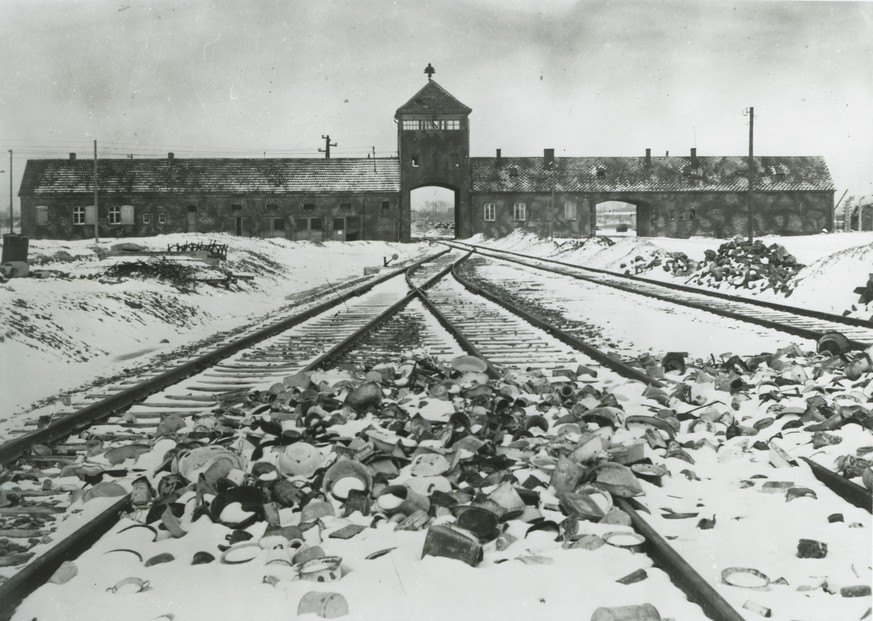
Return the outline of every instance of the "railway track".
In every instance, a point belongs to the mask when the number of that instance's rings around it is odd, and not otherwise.
[[[215,418],[210,414],[217,404],[237,402],[241,397],[298,372],[338,364],[371,367],[400,349],[422,347],[444,356],[453,356],[465,350],[489,361],[489,375],[497,378],[507,369],[523,367],[537,370],[566,382],[561,374],[592,373],[605,387],[618,386],[628,377],[656,389],[669,389],[675,382],[662,382],[589,346],[577,338],[526,314],[470,294],[462,283],[444,278],[459,256],[447,254],[407,272],[405,286],[396,278],[380,284],[354,302],[346,299],[343,311],[334,306],[326,313],[305,318],[285,332],[266,337],[196,375],[90,427],[83,438],[58,441],[79,428],[78,423],[45,435],[36,432],[17,439],[9,460],[0,446],[0,455],[20,476],[15,482],[44,501],[43,505],[63,509],[70,482],[46,484],[40,475],[49,476],[50,466],[84,470],[97,443],[118,442],[146,443],[169,417],[184,421]],[[659,533],[641,514],[641,506],[620,499],[617,503],[630,517],[635,529],[643,535],[649,555],[689,597],[700,605],[712,619],[743,619],[712,584],[714,580],[702,577]],[[62,560],[72,557],[114,525],[120,513],[130,507],[129,495],[94,506],[92,527],[80,529],[0,585],[0,611],[14,604],[49,576]],[[167,467],[167,461],[154,457],[155,468]],[[112,476],[111,468],[103,464],[104,479]],[[33,447],[53,442],[51,448],[33,451]],[[30,534],[46,532],[45,525],[30,530]],[[58,539],[67,534],[63,527],[54,532]],[[118,479],[130,478],[131,472],[122,472]],[[633,391],[638,399],[643,390]]]
[[[554,260],[533,257],[519,253],[453,241],[444,243],[449,246],[474,251],[478,254],[553,273],[674,304],[709,312],[722,316],[809,339],[816,340],[828,332],[840,332],[846,336],[853,349],[865,349],[873,345],[873,326],[861,320],[769,302],[750,299],[707,290],[581,266]]]

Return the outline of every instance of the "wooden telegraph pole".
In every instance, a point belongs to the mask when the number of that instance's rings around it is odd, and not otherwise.
[[[94,166],[93,170],[94,200],[94,239],[95,243],[99,243],[98,228],[99,215],[98,204],[98,185],[97,162],[97,142],[95,138],[94,143]]]
[[[14,234],[14,219],[13,196],[13,150],[9,148],[10,162],[10,208],[9,212],[10,222],[10,234]]]
[[[322,135],[322,139],[325,140],[325,149],[318,149],[319,152],[325,152],[325,159],[330,159],[330,148],[338,146],[337,143],[330,143],[330,135]]]
[[[748,241],[750,245],[753,241],[754,234],[753,211],[753,189],[754,179],[753,142],[754,120],[754,107],[750,107],[747,112],[750,120],[749,125],[749,144],[748,167]]]

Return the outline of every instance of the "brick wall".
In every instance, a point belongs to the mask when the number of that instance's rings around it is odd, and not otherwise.
[[[115,194],[99,197],[98,229],[100,237],[140,237],[179,232],[224,232],[249,236],[271,237],[276,236],[291,239],[335,240],[358,239],[393,241],[398,239],[399,194],[389,193],[259,195],[169,194]],[[78,239],[93,237],[93,224],[77,225],[73,223],[73,208],[93,204],[93,194],[44,197],[22,196],[22,233],[34,239]],[[133,206],[133,224],[109,224],[110,207],[128,205]],[[321,218],[321,230],[311,230],[312,218]],[[38,222],[38,211],[44,211],[45,223]]]
[[[553,209],[550,194],[524,193],[476,193],[472,194],[472,231],[492,237],[503,237],[518,227],[545,235],[551,234],[562,237],[593,235],[597,204],[606,201],[623,201],[637,205],[637,232],[639,236],[689,237],[695,235],[725,238],[748,233],[748,206],[746,193],[687,192],[663,193],[556,193]],[[806,192],[754,192],[753,212],[755,235],[770,234],[794,235],[819,233],[822,229],[833,230],[833,191],[810,191]],[[526,203],[526,221],[515,221],[513,205],[518,202]],[[566,219],[563,205],[568,200],[577,204],[575,221]],[[484,206],[487,202],[495,205],[495,221],[485,221]]]

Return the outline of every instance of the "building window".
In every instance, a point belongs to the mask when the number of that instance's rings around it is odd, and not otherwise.
[[[87,206],[75,207],[73,211],[73,224],[76,225],[95,224],[95,208],[92,204]]]
[[[158,223],[161,224],[166,224],[167,220],[167,216],[166,213],[161,212],[158,216]]]
[[[284,218],[271,218],[271,227],[272,231],[285,231],[285,222]]]
[[[696,211],[693,209],[692,208],[689,212],[689,220],[694,220],[696,217]]]
[[[518,168],[516,167],[510,167],[509,170],[509,176],[514,178],[519,176],[518,175]]]
[[[606,176],[606,168],[602,165],[598,165],[596,168],[596,176],[600,178],[602,178]]]
[[[461,129],[461,124],[459,119],[441,119],[434,117],[430,119],[406,119],[402,121],[402,129],[407,131],[412,130],[442,130],[455,131]]]
[[[495,221],[495,205],[492,203],[484,203],[484,221]]]
[[[143,214],[142,215],[142,223],[145,224],[151,224],[151,214],[149,213],[145,213]]]
[[[108,214],[108,224],[113,225],[120,224],[121,220],[121,210],[119,206],[110,206]]]
[[[669,217],[670,221],[675,221],[675,211],[671,211],[669,214]]]
[[[340,204],[340,209],[343,211],[351,211],[352,207],[351,203],[349,202],[344,202]]]
[[[513,212],[514,216],[514,220],[519,221],[526,221],[526,204],[522,202],[514,204]]]
[[[323,219],[319,217],[317,218],[309,218],[309,226],[310,230],[319,230],[319,231],[323,229]]]
[[[414,167],[419,167],[419,156],[414,154],[411,158],[411,166]]]
[[[680,221],[684,221],[685,219],[685,214],[686,212],[684,210],[679,212],[679,219]]]
[[[340,233],[344,230],[345,226],[345,218],[334,218],[332,228],[333,230]]]
[[[381,203],[381,209],[384,213],[384,211],[388,211],[390,208],[390,201],[386,200],[382,200]]]
[[[36,225],[48,225],[48,206],[35,206],[36,218]]]
[[[242,205],[240,204],[232,204],[231,207],[232,212],[237,212],[237,213],[242,211]]]
[[[304,203],[303,206],[303,210],[306,211],[314,211],[315,209],[315,204],[311,203]]]
[[[266,204],[265,208],[267,212],[277,212],[278,210],[278,205],[276,204]]]
[[[568,221],[573,221],[577,219],[577,207],[576,202],[568,201],[564,203],[564,219]]]

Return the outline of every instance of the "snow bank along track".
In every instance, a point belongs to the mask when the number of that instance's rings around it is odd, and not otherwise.
[[[442,242],[450,246],[474,251],[482,256],[493,257],[542,270],[566,275],[574,278],[671,303],[707,311],[726,317],[755,324],[805,338],[816,340],[827,332],[840,332],[846,336],[852,349],[865,349],[873,345],[873,326],[862,320],[768,302],[750,299],[678,284],[668,283],[547,259],[461,242]]]
[[[516,314],[470,295],[457,283],[440,279],[455,257],[444,256],[407,276],[410,287],[421,286],[408,294],[387,282],[347,309],[309,320],[312,330],[293,336],[280,334],[204,371],[201,375],[132,407],[107,425],[92,426],[86,439],[33,449],[39,445],[58,440],[78,429],[77,424],[42,435],[37,432],[18,440],[7,460],[6,446],[0,447],[3,464],[18,467],[19,482],[26,482],[42,468],[62,466],[92,484],[99,480],[101,470],[111,478],[112,468],[97,468],[90,476],[83,453],[126,438],[140,444],[134,455],[148,438],[140,431],[197,416],[207,425],[215,404],[233,401],[264,382],[277,382],[303,368],[311,369],[339,361],[369,367],[397,344],[398,331],[386,322],[385,308],[400,315],[401,346],[410,321],[420,325],[423,321],[412,304],[426,307],[466,350],[489,361],[489,375],[499,377],[498,367],[536,367],[565,385],[578,374],[583,386],[588,374],[595,374],[608,385],[618,386],[622,377],[631,377],[649,387],[648,399],[675,406],[669,395],[676,380],[655,381],[640,370],[621,363],[533,317]],[[650,509],[619,497],[616,502],[644,538],[651,557],[670,574],[671,578],[714,619],[743,619],[710,584],[718,581],[701,577],[639,514]],[[50,550],[59,550],[52,559],[37,557],[20,573],[0,586],[1,611],[7,602],[15,602],[50,575],[61,560],[99,535],[98,529],[78,529],[79,540],[67,539]],[[668,441],[677,439],[677,431],[655,416],[629,416],[625,421],[620,416],[604,427],[649,429],[653,449],[660,444],[675,454],[668,458],[682,461],[681,448]],[[6,492],[14,502],[5,515],[37,516],[41,513],[27,508],[41,506],[48,514],[62,511],[63,502],[29,503],[19,501],[29,498],[57,499],[57,487],[33,485],[27,490]],[[94,518],[106,530],[129,505],[130,497],[91,500],[106,507]],[[662,528],[674,528],[676,515],[687,521],[691,511],[666,511],[663,506],[676,503],[658,494],[653,484],[650,496],[662,505]],[[40,537],[47,529],[42,525],[36,528],[7,529],[12,537]],[[447,339],[433,336],[430,344],[446,356],[459,352]],[[704,497],[705,484],[686,474],[689,496]],[[682,554],[693,555],[696,543],[688,532],[672,535],[686,544]],[[804,485],[815,486],[814,480],[798,465]],[[712,564],[712,559],[700,558],[693,564],[700,568]],[[129,457],[119,445],[118,464]],[[354,319],[354,328],[347,328],[340,318]],[[152,465],[157,469],[167,464],[158,458]],[[826,498],[828,490],[816,488],[819,497]],[[538,324],[547,334],[531,328],[531,323]],[[54,535],[59,541],[65,533],[60,529]],[[107,408],[106,415],[118,409],[118,405]],[[719,424],[725,413],[711,423]],[[375,356],[366,355],[376,346]],[[635,397],[645,394],[640,387]],[[785,459],[798,463],[788,454]]]

